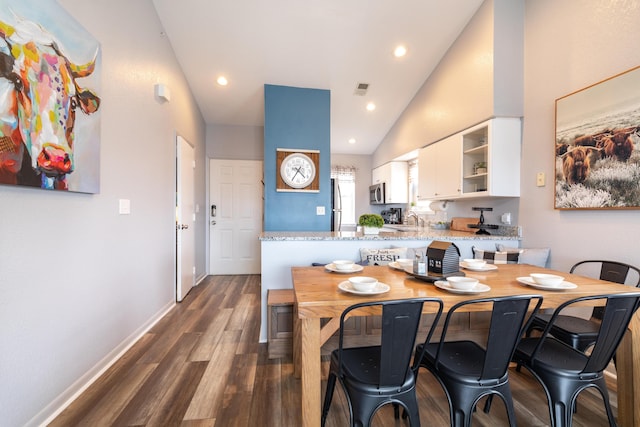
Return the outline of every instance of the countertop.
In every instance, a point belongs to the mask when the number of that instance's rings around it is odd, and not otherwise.
[[[395,240],[437,240],[448,241],[471,240],[477,241],[480,240],[490,241],[495,240],[508,240],[519,241],[518,231],[517,227],[511,227],[505,230],[499,230],[504,234],[478,235],[473,232],[469,232],[446,230],[438,230],[425,227],[426,228],[418,228],[414,231],[407,230],[401,231],[390,232],[383,231],[376,235],[365,235],[361,232],[346,231],[338,232],[282,231],[262,232],[258,238],[262,241],[347,241],[353,240],[366,241]]]

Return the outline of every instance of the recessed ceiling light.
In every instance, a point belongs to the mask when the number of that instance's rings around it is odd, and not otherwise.
[[[217,78],[217,83],[222,86],[226,86],[228,84],[228,80],[223,76],[221,76]]]
[[[347,141],[351,144],[355,144],[356,140],[355,138],[351,138]]]
[[[407,52],[406,46],[400,45],[396,47],[394,51],[394,56],[399,57],[403,57]]]
[[[372,111],[376,109],[376,105],[372,102],[369,102],[366,107],[366,108],[368,111]]]

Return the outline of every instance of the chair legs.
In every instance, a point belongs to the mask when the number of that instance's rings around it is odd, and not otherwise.
[[[386,398],[377,398],[373,396],[359,395],[363,398],[355,398],[359,394],[347,392],[352,419],[351,426],[364,427],[369,426],[369,422],[375,411],[380,405],[389,402]],[[419,407],[415,393],[415,387],[397,396],[398,400],[392,402],[394,409],[394,415],[398,419],[400,407],[403,407],[402,419],[409,419],[411,427],[420,427]],[[330,373],[327,380],[327,384],[323,406],[321,426],[325,426],[327,417],[331,404],[337,378],[334,373]],[[351,395],[355,397],[350,398]]]
[[[574,383],[574,387],[567,387],[555,382],[547,380],[546,383],[542,378],[535,375],[543,386],[547,395],[552,427],[572,427],[572,422],[573,414],[576,408],[578,394],[586,388],[580,387],[579,383]],[[593,383],[599,391],[601,393],[610,426],[616,426],[615,419],[610,405],[609,396],[604,378],[601,378]]]
[[[334,373],[330,373],[328,377],[323,407],[321,423],[322,427],[325,427],[326,420],[331,403],[335,386],[336,380],[336,376]]]
[[[450,411],[452,419],[452,425],[458,427],[469,427],[471,424],[471,419],[476,407],[477,401],[480,396],[468,394],[465,396],[452,397]],[[516,427],[516,421],[515,412],[512,403],[512,395],[508,383],[498,388],[499,392],[490,394],[485,404],[484,412],[488,413],[490,408],[492,399],[496,395],[501,396],[505,404],[510,427]],[[454,407],[452,402],[457,402]]]

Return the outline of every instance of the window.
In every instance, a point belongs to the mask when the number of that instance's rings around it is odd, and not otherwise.
[[[340,187],[342,210],[342,225],[355,225],[355,180],[356,168],[352,166],[332,166],[331,171],[331,178],[336,179]]]

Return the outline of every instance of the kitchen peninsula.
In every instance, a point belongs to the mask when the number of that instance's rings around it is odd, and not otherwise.
[[[519,248],[520,240],[517,227],[505,227],[492,235],[478,235],[471,232],[448,230],[437,230],[429,228],[416,227],[408,230],[392,232],[382,232],[377,235],[365,235],[361,232],[316,232],[274,231],[261,233],[259,238],[261,242],[261,323],[260,342],[267,342],[267,294],[269,289],[292,289],[291,266],[310,266],[314,264],[327,264],[337,259],[348,259],[360,262],[360,248],[376,249],[389,248],[425,249],[433,241],[445,241],[454,243],[459,249],[461,258],[472,258],[472,246],[486,250],[495,250],[497,244]]]

